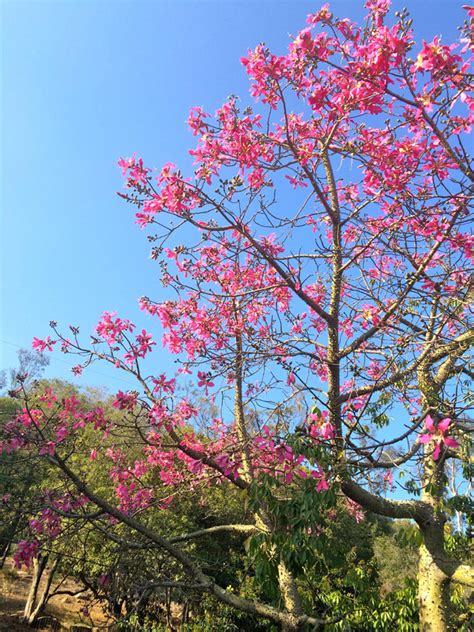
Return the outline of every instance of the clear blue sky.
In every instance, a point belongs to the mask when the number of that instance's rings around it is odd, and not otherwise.
[[[30,347],[33,336],[45,337],[50,319],[80,325],[84,334],[89,334],[103,310],[115,310],[147,327],[153,327],[138,311],[137,300],[143,293],[158,299],[160,290],[156,264],[149,260],[145,235],[134,225],[133,210],[114,194],[123,187],[116,159],[137,152],[152,167],[170,161],[188,165],[187,149],[195,143],[185,123],[190,106],[200,105],[213,112],[229,94],[238,94],[248,101],[248,83],[238,58],[262,40],[281,53],[287,47],[288,35],[302,28],[306,15],[320,7],[323,2],[263,0],[231,1],[82,1],[30,2],[1,0],[1,280],[0,369],[14,365],[17,346]],[[414,17],[417,37],[429,39],[441,32],[445,41],[456,39],[456,26],[466,17],[460,0],[394,0],[394,8],[408,7]],[[124,388],[115,370],[97,366],[98,373],[88,373],[78,382]],[[359,18],[364,14],[363,0],[335,0],[330,6],[337,15]],[[55,353],[47,375],[73,378],[61,354]],[[168,357],[154,353],[158,371],[170,367]]]

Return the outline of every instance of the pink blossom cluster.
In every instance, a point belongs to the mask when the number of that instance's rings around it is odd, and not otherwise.
[[[335,435],[335,428],[328,420],[328,415],[327,411],[324,411],[320,414],[314,413],[310,413],[306,419],[306,423],[308,427],[308,434],[314,439],[327,441],[333,439]]]
[[[24,565],[29,568],[34,558],[38,556],[40,550],[40,546],[38,540],[20,540],[17,545],[15,550],[13,554],[13,560],[16,567],[19,568]]]
[[[129,320],[118,318],[115,312],[104,312],[101,319],[96,327],[97,334],[107,342],[107,343],[112,345],[122,341],[124,333],[128,332],[132,332],[135,327]]]

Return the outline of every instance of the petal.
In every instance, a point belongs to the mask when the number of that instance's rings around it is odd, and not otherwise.
[[[440,441],[436,443],[436,445],[435,449],[433,453],[433,458],[436,462],[437,461],[440,455],[441,449],[441,445],[442,445],[441,441]]]
[[[438,423],[438,429],[442,431],[442,432],[446,432],[448,428],[451,423],[451,419],[450,418],[446,418],[444,419]]]
[[[457,448],[461,446],[460,445],[454,438],[450,437],[445,437],[444,440],[444,444],[449,447],[453,448]]]
[[[428,434],[424,434],[420,436],[419,435],[418,441],[423,444],[430,443],[428,442],[432,441],[432,435]]]
[[[427,415],[425,419],[425,425],[427,429],[431,432],[435,432],[435,425],[434,421],[430,415]]]

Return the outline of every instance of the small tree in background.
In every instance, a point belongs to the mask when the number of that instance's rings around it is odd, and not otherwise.
[[[49,358],[43,354],[25,349],[20,348],[17,352],[18,364],[17,368],[13,368],[8,371],[4,369],[0,371],[0,389],[10,388],[14,388],[18,386],[18,376],[25,383],[30,384],[35,380],[41,377],[45,368],[49,365]]]
[[[122,448],[106,448],[116,497],[105,497],[85,468],[77,468],[71,446],[86,425],[109,437],[116,426],[100,408],[87,411],[71,399],[58,400],[52,392],[28,403],[7,431],[3,449],[37,450],[54,465],[82,512],[94,505],[112,520],[106,531],[114,539],[121,524],[175,560],[185,573],[173,581],[207,592],[232,608],[271,620],[289,630],[325,624],[337,626],[350,612],[327,601],[305,601],[302,582],[327,544],[327,528],[339,516],[341,498],[355,516],[364,511],[416,523],[419,535],[418,599],[421,630],[440,632],[460,625],[451,602],[453,586],[473,586],[472,571],[464,560],[463,517],[455,546],[445,535],[453,511],[465,515],[469,504],[458,481],[469,478],[468,453],[471,368],[467,356],[472,343],[472,237],[466,232],[473,177],[464,140],[472,122],[473,99],[469,94],[467,23],[460,44],[447,45],[438,38],[415,46],[408,13],[401,12],[391,21],[388,0],[368,0],[365,26],[334,17],[327,5],[308,17],[307,26],[292,39],[287,54],[277,56],[260,44],[242,60],[251,81],[251,95],[263,104],[255,111],[232,96],[212,117],[201,108],[193,108],[188,122],[197,140],[194,171],[189,178],[170,163],[155,174],[136,157],[120,160],[128,190],[121,196],[137,207],[137,224],[151,230],[152,258],[160,262],[166,300],[142,297],[141,309],[158,319],[165,331],[162,343],[182,361],[177,375],[150,375],[143,360],[157,350],[151,334],[118,315],[104,312],[89,346],[83,343],[76,328],[68,339],[52,322],[54,337],[34,341],[34,347],[44,351],[56,344],[80,357],[75,373],[97,360],[109,362],[136,379],[136,391],[118,392],[113,405],[123,413],[130,443],[141,448],[141,458]],[[157,532],[147,524],[147,512],[158,504],[164,511],[173,500],[203,484],[233,485],[245,501],[251,516],[245,523],[220,525],[219,530],[249,534],[249,560],[267,590],[253,599],[214,581],[188,544],[196,535]],[[177,389],[180,373],[189,373],[219,410],[198,429],[196,406]],[[446,467],[453,459],[461,464],[453,497],[447,484]],[[157,474],[168,492],[157,496],[152,481]],[[105,449],[99,440],[90,458],[94,459]],[[395,484],[404,494],[389,493]]]

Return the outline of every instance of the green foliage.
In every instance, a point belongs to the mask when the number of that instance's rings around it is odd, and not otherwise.
[[[400,578],[411,580],[416,578],[418,559],[417,551],[420,541],[419,531],[414,524],[407,521],[396,522],[385,520],[377,520],[375,527],[374,542],[374,553],[377,561],[381,595],[387,595],[398,590],[400,583]]]
[[[140,522],[160,535],[179,535],[223,524],[253,522],[256,514],[265,515],[271,525],[271,530],[262,529],[251,536],[229,531],[183,542],[181,547],[198,562],[207,576],[236,594],[282,607],[278,584],[278,565],[282,560],[295,577],[305,612],[320,618],[340,619],[325,627],[329,632],[348,630],[413,632],[418,629],[416,585],[417,549],[420,543],[420,532],[412,522],[380,519],[370,515],[358,523],[348,511],[344,497],[333,483],[330,490],[316,493],[314,478],[299,478],[282,486],[271,476],[261,475],[244,494],[230,484],[197,486],[185,494],[176,496],[166,511],[157,505],[140,515]],[[47,545],[61,559],[60,572],[90,586],[124,632],[160,632],[168,629],[166,604],[172,603],[184,614],[180,630],[192,632],[235,632],[239,631],[276,632],[276,627],[267,621],[240,612],[203,593],[183,588],[191,579],[179,564],[148,543],[124,524],[112,526],[117,541],[109,540],[103,531],[112,528],[105,516],[99,519],[102,531],[85,519],[63,520],[63,534]],[[21,454],[9,455],[0,456],[0,496],[7,490],[15,497],[8,510],[7,520],[0,525],[0,539],[11,537],[10,524],[21,506],[18,534],[26,535],[28,519],[36,514],[35,498],[45,489],[61,487],[62,482],[56,470],[42,461],[23,459]],[[115,496],[114,485],[109,476],[110,463],[102,449],[92,461],[89,453],[97,442],[97,433],[91,425],[67,440],[70,466],[103,498],[112,500]],[[112,407],[110,398],[100,393],[80,392],[71,385],[60,381],[41,381],[31,389],[39,393],[51,385],[60,397],[75,395],[86,408],[101,405],[107,416],[117,422],[114,434],[102,436],[102,447],[123,448],[131,462],[142,455],[131,439],[123,413]],[[295,454],[304,454],[307,463],[327,464],[328,456],[324,447],[312,441],[301,431],[288,440]],[[467,540],[463,535],[446,533],[446,548],[455,558],[464,559],[468,552]],[[466,595],[456,588],[452,599],[460,629],[467,632]],[[463,495],[447,501],[447,510],[467,513],[472,510],[472,502]],[[153,488],[157,498],[170,493],[156,473],[147,473],[146,484]],[[17,412],[16,400],[0,398],[0,412],[5,420]],[[380,398],[373,411],[375,423],[383,424]],[[157,585],[162,577],[176,586],[166,591]]]
[[[0,456],[0,557],[3,550],[14,537],[24,528],[26,523],[25,512],[32,496],[31,491],[37,488],[45,470],[44,465],[35,459],[20,459],[14,454],[9,454],[3,451]],[[15,399],[8,397],[0,397],[0,441],[2,425],[7,423],[18,413],[18,404]]]

